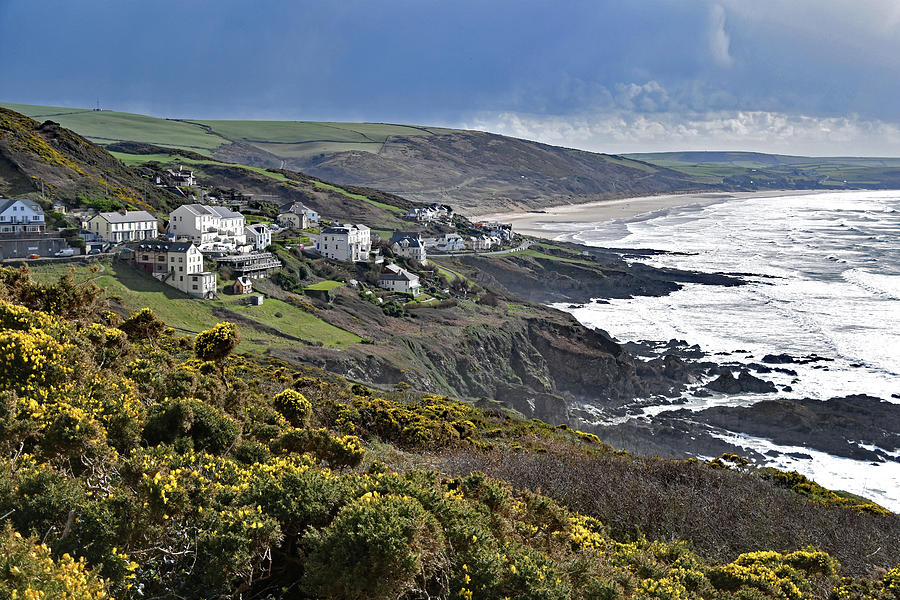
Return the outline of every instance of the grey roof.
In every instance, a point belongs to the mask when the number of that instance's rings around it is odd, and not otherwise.
[[[199,204],[193,203],[195,204],[186,204],[178,208],[186,208],[196,215],[211,215],[220,218],[238,218],[244,216],[240,213],[232,210],[226,207]]]
[[[33,210],[43,214],[43,210],[39,204],[32,200],[23,198],[21,199],[7,199],[0,197],[0,212],[4,212],[16,202],[21,202]]]
[[[393,233],[391,238],[391,242],[398,242],[404,239],[421,239],[422,235],[420,232],[408,232],[398,231]]]
[[[122,223],[144,221],[156,221],[156,217],[155,217],[146,211],[129,211],[124,214],[117,212],[103,212],[99,213],[100,217],[106,220],[110,223]]]
[[[380,275],[379,279],[383,280],[402,281],[412,281],[419,278],[415,275],[414,275],[407,271],[402,269],[397,273],[387,272]]]
[[[302,203],[298,201],[290,202],[283,205],[279,208],[279,214],[287,213],[302,214],[308,211],[311,212],[316,212],[307,207]]]
[[[135,244],[128,244],[127,247],[134,251],[148,251],[181,252],[185,252],[189,250],[193,244],[192,242],[180,242],[158,241],[148,241]]]
[[[332,226],[325,229],[320,233],[342,234],[349,233],[349,231],[354,230],[368,229],[369,228],[363,225],[349,224],[343,224],[339,226]]]

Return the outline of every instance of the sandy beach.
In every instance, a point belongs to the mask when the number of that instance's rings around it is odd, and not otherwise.
[[[479,216],[479,221],[497,221],[512,223],[515,231],[525,235],[553,239],[572,231],[567,225],[573,223],[599,223],[632,218],[645,214],[665,209],[689,206],[703,206],[733,199],[753,197],[769,197],[787,195],[803,195],[814,192],[802,190],[743,192],[708,192],[693,194],[674,194],[599,201],[582,204],[568,205],[548,208],[538,212],[515,212],[497,213]]]

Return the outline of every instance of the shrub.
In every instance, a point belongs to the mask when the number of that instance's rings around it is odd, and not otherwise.
[[[318,459],[323,461],[333,467],[354,467],[360,464],[365,454],[358,438],[352,435],[342,436],[332,436],[324,429],[311,430],[307,429],[295,429],[282,435],[273,443],[273,447],[282,452],[311,453]]]
[[[144,308],[129,316],[118,328],[127,334],[130,339],[135,340],[147,339],[152,342],[158,338],[165,328],[165,324],[157,318],[154,312],[149,308]]]
[[[340,510],[332,523],[326,528],[312,530],[303,537],[307,551],[303,584],[315,597],[341,599],[395,599],[415,589],[425,590],[433,586],[446,565],[443,549],[444,542],[440,527],[432,515],[414,498],[395,496],[382,496],[375,492],[370,492]]]
[[[287,389],[276,395],[273,402],[275,409],[289,421],[293,425],[299,427],[305,425],[308,421],[312,411],[312,407],[310,403],[303,394],[291,389]]]
[[[199,400],[193,399],[175,399],[152,407],[143,431],[143,437],[149,444],[173,443],[183,451],[188,449],[205,450],[214,454],[220,453],[232,446],[240,432],[238,425],[225,413]]]
[[[207,361],[221,362],[228,357],[240,341],[240,334],[235,324],[228,322],[220,322],[212,328],[197,335],[194,345],[195,354],[200,360]]]
[[[32,539],[24,538],[7,524],[0,532],[0,598],[22,599],[41,598],[64,598],[70,600],[101,600],[109,597],[104,582],[88,569],[82,560],[76,561],[66,553],[54,560],[48,547]]]

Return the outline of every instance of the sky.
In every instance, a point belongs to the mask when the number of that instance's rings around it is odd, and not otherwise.
[[[813,155],[900,156],[900,0],[181,0],[0,0],[0,101],[61,106],[93,107],[99,99],[102,108],[164,117],[393,122],[478,129],[594,151],[614,153],[686,150],[743,150]]]

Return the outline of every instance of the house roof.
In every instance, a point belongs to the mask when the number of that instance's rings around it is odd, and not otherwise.
[[[136,244],[130,244],[126,246],[134,251],[179,252],[188,252],[193,245],[193,242],[179,242],[157,241],[149,241]]]
[[[209,215],[220,218],[240,218],[244,216],[240,213],[232,210],[226,207],[221,206],[205,205],[193,203],[195,204],[185,204],[178,208],[185,208],[195,215],[200,216]]]
[[[0,196],[0,213],[4,212],[17,202],[20,202],[28,207],[32,210],[43,214],[43,210],[39,204],[29,199],[5,199]]]
[[[358,224],[343,224],[339,226],[332,226],[327,228],[322,231],[323,234],[327,233],[334,234],[344,234],[348,233],[353,230],[364,230],[369,231],[369,228],[367,226]]]
[[[246,230],[251,230],[255,234],[264,233],[268,231],[268,225],[261,223],[253,224],[245,227]]]
[[[391,238],[391,242],[398,242],[402,240],[407,238],[412,239],[421,240],[422,234],[419,232],[409,232],[397,231],[392,234]]]
[[[287,213],[302,214],[308,212],[316,212],[304,205],[303,203],[295,201],[295,202],[286,203],[279,208],[279,214]]]
[[[110,223],[122,223],[135,222],[156,221],[155,217],[146,211],[128,211],[123,214],[119,212],[100,212],[98,216]]]
[[[407,281],[411,282],[419,280],[419,277],[401,268],[400,271],[396,273],[390,272],[382,273],[379,277],[380,280],[393,281]]]

